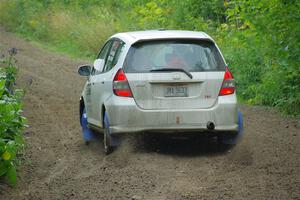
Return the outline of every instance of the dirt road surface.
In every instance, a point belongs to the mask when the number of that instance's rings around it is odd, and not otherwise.
[[[217,145],[216,141],[203,138],[192,139],[188,140],[156,137],[149,139],[140,135],[125,135],[123,145],[111,155],[105,157],[101,138],[87,147],[82,140],[78,117],[78,102],[85,79],[77,75],[77,65],[86,62],[72,59],[62,54],[50,53],[0,28],[0,50],[3,54],[9,47],[15,47],[20,50],[17,56],[19,69],[19,74],[17,86],[26,89],[24,100],[24,114],[28,119],[29,126],[24,133],[27,145],[22,160],[22,164],[18,169],[18,184],[13,188],[0,181],[0,200],[23,199],[60,199],[130,199],[169,200],[224,199],[300,199],[300,123],[297,119],[282,117],[273,110],[268,108],[244,106],[240,107],[244,115],[245,131],[243,140],[232,150],[225,150]]]

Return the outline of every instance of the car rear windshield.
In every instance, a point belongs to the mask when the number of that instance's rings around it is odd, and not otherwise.
[[[204,40],[163,40],[161,41],[145,41],[136,43],[130,48],[125,60],[124,64],[124,68],[125,72],[134,73],[139,73],[148,72],[165,68],[181,68],[187,71],[192,72],[215,71],[225,71],[225,64],[218,50],[213,42]]]

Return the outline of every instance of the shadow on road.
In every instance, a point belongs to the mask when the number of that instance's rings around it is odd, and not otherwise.
[[[227,146],[219,144],[216,138],[212,137],[195,135],[189,135],[189,133],[186,137],[175,135],[149,134],[144,134],[135,137],[135,148],[134,150],[136,153],[141,152],[148,153],[155,152],[161,154],[175,155],[182,156],[197,156],[206,155],[204,156],[210,155],[212,156],[217,155],[224,154],[230,150],[230,146]]]
[[[168,135],[164,134],[154,133],[150,134],[150,133],[140,134],[126,134],[121,136],[122,144],[117,148],[113,154],[119,154],[116,152],[139,153],[154,153],[186,157],[201,156],[213,156],[225,154],[231,149],[231,146],[222,145],[218,143],[217,139],[213,137],[205,135],[185,134],[184,136],[180,135],[172,134]],[[89,144],[87,149],[91,150],[97,154],[102,151],[103,145],[103,137],[101,134],[97,134],[93,141]]]

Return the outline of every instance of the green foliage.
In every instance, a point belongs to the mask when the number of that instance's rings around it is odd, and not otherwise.
[[[242,97],[250,103],[276,106],[290,114],[299,115],[300,111],[300,37],[299,39],[300,32],[300,1],[268,0],[255,0],[253,1],[241,0],[239,1],[231,1],[227,10],[229,32],[232,38],[238,38],[238,44],[233,43],[233,47],[228,47],[229,50],[234,48],[240,51],[235,53],[231,51],[227,52],[232,56],[233,65],[239,68],[237,78],[241,84]],[[234,40],[225,36],[228,40],[225,42],[226,46],[231,45]],[[244,56],[248,57],[246,62]],[[252,74],[254,70],[256,74]],[[255,81],[251,81],[250,78]]]
[[[0,62],[0,176],[6,176],[8,180],[11,185],[15,185],[16,181],[16,156],[20,150],[22,150],[24,144],[21,131],[24,126],[25,122],[25,118],[21,116],[22,110],[21,97],[23,96],[23,92],[20,90],[14,90],[13,88],[15,81],[15,76],[17,72],[16,68],[13,63],[14,57],[16,53],[16,49],[11,49],[9,52],[10,55],[8,59],[1,59]]]
[[[151,1],[142,6],[136,6],[135,9],[136,12],[133,12],[132,20],[137,18],[138,26],[144,29],[148,27],[164,27],[166,26],[168,10],[163,7],[165,2],[163,1]]]
[[[300,111],[300,36],[300,1],[294,0],[213,0],[209,1],[201,0],[187,0],[183,1],[173,0],[46,0],[2,0],[0,6],[0,23],[5,26],[29,38],[35,39],[56,46],[61,50],[80,57],[91,57],[95,55],[108,36],[115,32],[150,29],[182,29],[204,31],[213,36],[224,54],[229,66],[234,73],[238,86],[238,92],[239,98],[248,103],[275,106],[288,114],[299,115]]]

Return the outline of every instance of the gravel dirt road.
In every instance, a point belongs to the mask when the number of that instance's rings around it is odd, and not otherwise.
[[[3,54],[9,47],[16,47],[19,51],[17,57],[19,69],[19,74],[17,86],[26,89],[24,100],[24,114],[28,119],[29,126],[24,133],[27,145],[22,160],[22,164],[18,169],[18,183],[13,189],[0,180],[0,200],[23,199],[60,199],[131,199],[164,200],[229,199],[300,199],[300,120],[291,118],[283,117],[271,109],[259,107],[240,106],[244,116],[244,137],[234,149],[227,150],[217,145],[216,140],[201,138],[181,139],[154,137],[149,138],[141,135],[125,135],[124,142],[120,148],[108,157],[104,155],[101,137],[87,147],[82,140],[78,117],[78,102],[85,79],[77,75],[77,66],[86,62],[75,60],[61,54],[51,53],[28,42],[0,28],[0,50]]]

